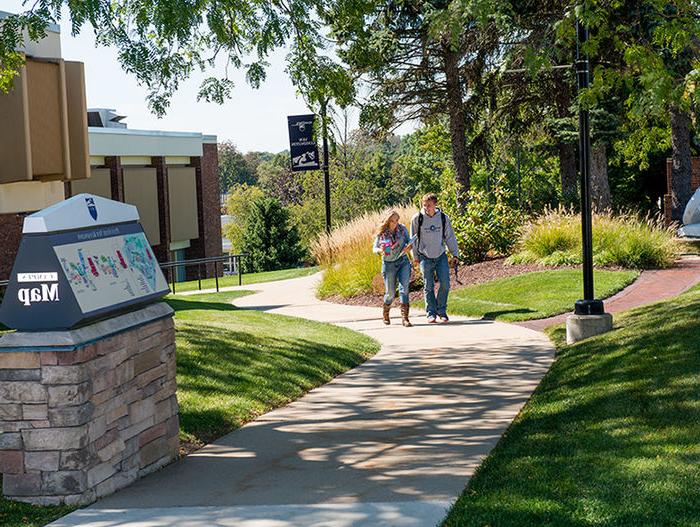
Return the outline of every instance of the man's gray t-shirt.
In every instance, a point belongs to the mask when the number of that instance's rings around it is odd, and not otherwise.
[[[459,252],[457,240],[452,226],[448,216],[445,213],[445,219],[444,240],[443,240],[442,217],[441,219],[442,211],[438,208],[432,217],[428,216],[422,209],[423,219],[419,240],[414,243],[412,251],[414,259],[419,259],[420,257],[437,258],[445,252],[445,244],[454,257],[459,258]],[[416,213],[411,220],[411,236],[417,234],[420,213]]]

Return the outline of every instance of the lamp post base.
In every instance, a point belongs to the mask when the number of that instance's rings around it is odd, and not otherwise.
[[[613,326],[613,318],[611,314],[606,313],[600,314],[585,315],[574,314],[569,316],[566,321],[566,338],[567,344],[573,344],[580,341],[612,330]]]
[[[575,302],[575,309],[574,313],[577,315],[600,315],[604,314],[604,305],[602,300],[579,300]]]

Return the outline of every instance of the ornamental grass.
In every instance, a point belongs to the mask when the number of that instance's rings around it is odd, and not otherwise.
[[[680,253],[680,246],[675,236],[675,229],[664,225],[661,219],[649,217],[641,217],[632,213],[615,214],[607,213],[598,213],[593,215],[593,261],[595,266],[619,267],[631,269],[643,269],[666,268],[671,266]],[[561,209],[547,211],[527,224],[519,241],[516,251],[508,260],[512,263],[535,263],[555,266],[580,264],[582,259],[581,232],[581,222],[579,214]]]
[[[337,295],[347,298],[360,294],[371,292],[373,279],[381,270],[381,258],[371,251],[376,232],[386,216],[386,211],[367,213],[333,229],[329,235],[323,234],[311,245],[311,252],[315,259],[325,271],[318,292],[321,298]],[[400,222],[410,229],[410,219],[418,211],[414,206],[394,206],[400,217]]]

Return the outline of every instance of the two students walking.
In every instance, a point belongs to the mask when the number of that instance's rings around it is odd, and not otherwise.
[[[386,325],[390,323],[389,313],[391,305],[396,295],[396,287],[398,283],[401,306],[402,324],[407,327],[411,326],[409,319],[409,285],[411,273],[411,264],[408,258],[408,251],[412,252],[414,261],[418,262],[423,276],[426,313],[428,323],[447,323],[449,319],[447,313],[447,302],[450,284],[449,271],[446,248],[454,258],[459,258],[459,250],[455,234],[448,216],[437,207],[437,195],[430,193],[422,197],[422,210],[412,217],[410,234],[405,226],[399,224],[399,214],[391,210],[375,236],[374,251],[382,256],[382,274],[385,285],[383,312],[383,320]],[[435,293],[435,274],[439,283],[437,297]]]

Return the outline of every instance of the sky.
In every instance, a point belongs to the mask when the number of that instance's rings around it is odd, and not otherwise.
[[[230,77],[235,84],[231,99],[221,105],[197,101],[196,97],[200,82],[206,75],[199,74],[187,80],[172,100],[166,116],[160,119],[149,111],[145,100],[146,90],[138,85],[134,77],[124,72],[118,63],[116,49],[96,46],[92,28],[86,25],[76,38],[70,35],[70,24],[65,16],[61,23],[61,35],[62,55],[64,59],[80,61],[85,63],[87,103],[89,108],[110,108],[127,117],[124,121],[130,129],[138,129],[199,132],[218,136],[219,141],[230,140],[242,151],[281,151],[289,147],[286,116],[310,112],[302,98],[296,95],[295,90],[285,72],[285,50],[280,50],[270,57],[267,79],[257,91],[246,84],[243,71],[230,70]],[[23,11],[21,0],[0,0],[0,9],[11,12]],[[359,112],[355,110],[351,114],[351,124],[356,125]]]

